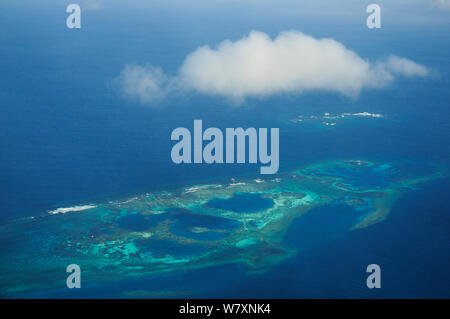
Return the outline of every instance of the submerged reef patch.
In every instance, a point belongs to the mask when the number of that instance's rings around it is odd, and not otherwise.
[[[347,112],[339,114],[332,114],[328,112],[318,115],[299,115],[295,117],[290,119],[289,122],[299,125],[304,128],[311,130],[328,130],[348,124],[353,122],[373,120],[386,119],[386,116],[382,114],[365,112],[359,112],[353,113]]]
[[[234,194],[231,198],[214,198],[209,201],[206,205],[213,208],[227,210],[240,213],[253,213],[265,210],[273,207],[274,203],[271,198],[263,198],[260,194],[250,193],[241,193],[239,192]]]
[[[117,223],[119,228],[130,230],[138,231],[142,231],[147,229],[153,227],[157,226],[159,222],[167,218],[167,214],[154,214],[150,216],[137,213],[130,214],[124,215],[118,218]]]
[[[0,228],[0,294],[4,296],[21,296],[25,293],[61,287],[61,269],[74,262],[82,266],[84,284],[110,282],[159,274],[226,264],[240,264],[251,272],[260,273],[295,255],[351,230],[367,227],[385,219],[399,196],[421,183],[449,175],[446,169],[409,161],[381,162],[366,160],[341,160],[310,165],[280,174],[275,178],[234,179],[230,182],[218,181],[214,184],[188,186],[172,191],[162,190],[119,201],[97,203],[84,210],[73,210],[60,214],[45,214],[11,221]]]

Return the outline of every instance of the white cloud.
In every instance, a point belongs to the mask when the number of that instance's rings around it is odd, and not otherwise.
[[[253,31],[248,35],[235,42],[225,40],[215,48],[204,46],[198,48],[186,57],[177,75],[170,80],[160,69],[151,67],[127,66],[122,72],[123,91],[128,96],[138,98],[144,102],[150,100],[155,96],[158,98],[173,90],[193,90],[202,94],[223,96],[239,101],[250,96],[264,96],[285,93],[299,93],[310,90],[323,90],[337,92],[347,96],[356,96],[365,88],[380,88],[390,83],[396,76],[401,75],[409,77],[418,76],[422,77],[428,74],[427,68],[405,58],[391,56],[385,61],[379,61],[373,64],[363,59],[356,53],[333,39],[317,39],[297,31],[284,31],[272,40],[266,33]]]
[[[247,36],[235,42],[223,41],[216,49],[212,49],[208,46],[200,47],[186,58],[180,70],[181,79],[185,85],[205,94],[215,94],[237,98],[254,95],[265,95],[284,92],[299,92],[312,89],[324,89],[349,94],[358,93],[368,80],[367,76],[370,71],[370,65],[353,52],[347,49],[341,44],[331,39],[322,39],[318,40],[298,32],[282,32],[273,40],[265,33],[254,31]]]
[[[169,90],[170,84],[169,86],[170,79],[160,68],[156,68],[150,65],[145,66],[141,66],[134,64],[130,64],[125,66],[118,78],[114,80],[119,86],[124,95],[132,99],[137,99],[142,103],[163,99]]]
[[[393,73],[398,73],[403,75],[407,77],[413,77],[417,76],[422,77],[428,76],[429,72],[427,68],[408,59],[399,57],[397,56],[391,55],[385,64],[388,71],[390,71]]]

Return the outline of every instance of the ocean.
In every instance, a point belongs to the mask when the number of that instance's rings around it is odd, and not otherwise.
[[[449,71],[450,29],[439,24],[413,24],[391,21],[374,36],[362,23],[355,27],[353,18],[346,21],[335,18],[320,24],[312,23],[313,18],[280,17],[263,14],[245,19],[243,14],[236,15],[231,26],[226,19],[197,12],[192,20],[167,8],[156,12],[141,12],[131,5],[123,15],[117,7],[87,12],[81,30],[68,30],[64,23],[64,5],[47,2],[34,10],[28,10],[24,3],[4,5],[0,11],[0,128],[0,219],[3,223],[23,217],[43,214],[54,209],[127,198],[147,192],[241,177],[259,176],[259,164],[234,165],[174,164],[169,156],[173,144],[169,134],[177,127],[192,128],[194,119],[202,119],[204,127],[280,127],[280,171],[284,172],[313,163],[342,159],[407,160],[428,162],[447,167],[450,162]],[[285,235],[284,244],[299,250],[298,254],[261,274],[250,274],[244,265],[222,265],[147,278],[129,279],[116,283],[90,284],[80,291],[61,289],[29,293],[34,297],[116,297],[126,290],[162,290],[171,292],[167,296],[279,298],[315,297],[320,298],[450,297],[449,253],[450,231],[448,195],[450,188],[450,180],[446,178],[419,185],[398,200],[386,220],[367,228],[349,231],[355,212],[352,208],[339,204],[321,206],[294,221]],[[168,73],[175,74],[185,56],[203,43],[214,45],[225,39],[238,39],[255,28],[274,36],[281,30],[295,29],[317,37],[332,37],[366,58],[374,60],[391,53],[417,61],[433,70],[427,79],[399,79],[385,89],[364,91],[357,97],[347,97],[332,93],[317,91],[247,99],[240,105],[226,98],[184,92],[148,106],[122,97],[114,81],[126,63],[151,64],[160,66]],[[365,112],[384,115],[382,120],[351,120],[332,129],[305,129],[289,120],[298,116],[319,116],[328,112],[334,114]],[[365,265],[377,263],[382,267],[382,289],[369,290],[365,285]]]

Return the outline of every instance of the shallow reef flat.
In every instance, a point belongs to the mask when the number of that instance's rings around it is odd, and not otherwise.
[[[288,120],[288,122],[293,123],[302,127],[307,130],[314,131],[327,130],[334,129],[337,127],[343,126],[353,123],[363,122],[366,123],[370,120],[379,120],[381,119],[386,121],[388,116],[381,114],[365,112],[359,112],[353,113],[347,112],[339,114],[332,114],[327,112],[323,114],[309,115],[298,115],[295,117]]]
[[[365,228],[386,218],[397,198],[410,189],[424,182],[446,176],[447,170],[437,166],[420,164],[409,161],[382,162],[366,160],[340,160],[316,164],[279,174],[275,177],[243,179],[183,187],[169,191],[165,190],[145,194],[124,200],[62,208],[37,216],[19,219],[0,226],[0,295],[5,297],[18,296],[28,292],[65,287],[67,265],[76,263],[81,267],[83,285],[103,283],[218,265],[241,264],[251,273],[263,272],[300,252],[296,248],[286,244],[285,235],[293,221],[321,206],[337,203],[349,206],[356,215],[352,217],[348,231]]]

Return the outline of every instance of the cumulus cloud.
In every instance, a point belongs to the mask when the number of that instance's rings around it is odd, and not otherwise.
[[[225,40],[215,49],[205,46],[199,48],[187,57],[180,70],[180,75],[184,84],[202,93],[223,95],[238,98],[250,95],[265,95],[284,92],[299,92],[312,89],[322,89],[340,92],[346,94],[356,93],[367,83],[370,70],[370,65],[353,52],[347,49],[340,43],[331,39],[322,39],[318,40],[298,32],[282,32],[273,40],[265,33],[254,31],[246,37],[235,42]]]
[[[297,31],[288,31],[282,32],[272,40],[265,32],[253,31],[247,36],[234,42],[227,39],[214,48],[207,45],[198,48],[187,56],[181,66],[177,75],[170,79],[160,69],[149,66],[143,67],[137,65],[126,66],[121,75],[124,94],[145,101],[151,100],[155,96],[159,98],[174,90],[192,90],[202,94],[223,96],[239,101],[251,96],[265,96],[284,93],[299,93],[310,90],[321,90],[337,92],[347,96],[356,96],[365,88],[380,88],[389,84],[396,76],[419,77],[427,76],[428,72],[427,68],[408,59],[391,55],[387,60],[371,63],[333,39],[317,39]]]

